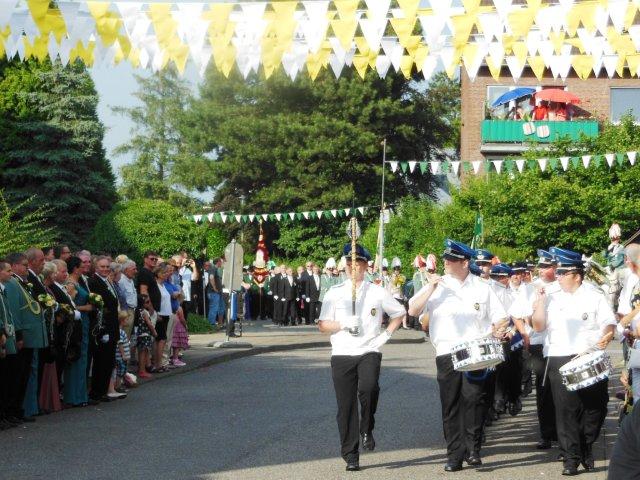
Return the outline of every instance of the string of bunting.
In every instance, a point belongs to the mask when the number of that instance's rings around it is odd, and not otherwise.
[[[532,159],[512,159],[467,161],[426,161],[422,162],[414,161],[386,161],[389,167],[394,174],[398,169],[405,174],[408,170],[411,174],[418,169],[423,174],[429,171],[432,175],[452,173],[458,174],[461,168],[463,172],[471,172],[475,173],[496,171],[499,175],[503,170],[509,173],[517,172],[522,173],[524,169],[540,169],[540,171],[561,169],[565,171],[571,166],[575,168],[588,168],[593,164],[597,167],[605,163],[611,168],[615,164],[622,167],[627,161],[631,166],[635,165],[637,153],[635,150],[622,153],[592,154],[588,155]]]
[[[481,65],[487,65],[493,77],[498,79],[506,63],[508,74],[517,82],[527,65],[540,81],[548,68],[554,78],[566,79],[572,70],[582,79],[605,72],[608,77],[639,74],[640,61],[640,2],[636,0],[560,0],[552,3],[539,0],[495,0],[488,6],[481,0],[329,0],[250,2],[218,2],[100,1],[0,0],[0,59],[59,59],[64,65],[79,58],[88,66],[113,65],[125,61],[136,67],[158,71],[173,63],[181,73],[191,61],[202,76],[210,62],[227,77],[235,67],[245,78],[252,72],[260,72],[267,78],[280,67],[293,79],[303,71],[314,80],[321,70],[330,69],[338,78],[345,67],[355,69],[362,78],[371,69],[383,78],[391,68],[409,78],[415,70],[428,79],[436,70],[443,69],[453,78],[459,65],[463,66],[473,81]]]
[[[225,223],[230,222],[244,223],[273,221],[277,222],[284,221],[319,220],[323,218],[345,218],[352,215],[356,216],[358,215],[363,216],[369,207],[361,206],[360,207],[322,210],[313,210],[300,212],[272,213],[236,214],[232,212],[215,212],[191,215],[196,224],[207,220],[212,223]]]

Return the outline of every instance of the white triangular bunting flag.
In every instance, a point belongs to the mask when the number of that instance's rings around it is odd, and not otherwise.
[[[547,158],[537,159],[540,168],[543,172],[545,171],[547,163]]]
[[[249,221],[252,222],[253,222],[255,218],[255,214],[250,214],[249,217]]]
[[[497,173],[500,174],[501,172],[503,161],[504,160],[493,160],[492,162],[495,168]]]
[[[282,217],[282,214],[280,213],[276,213],[275,216],[277,221],[280,221]]]
[[[351,211],[351,209],[349,208],[345,208],[347,209],[344,209],[346,216],[349,216]]]
[[[519,172],[522,173],[526,162],[526,160],[522,159],[519,159],[515,160],[516,165]]]
[[[458,175],[461,161],[451,161],[451,165],[454,173],[456,175]]]
[[[475,174],[478,174],[481,166],[483,162],[481,161],[471,161],[473,168]]]
[[[214,216],[214,214],[213,213],[209,213],[207,216],[207,217],[210,223],[211,221],[212,223]]]
[[[228,216],[224,213],[222,212],[220,213],[221,217],[223,223],[226,223],[226,220]]]
[[[398,167],[398,161],[391,161],[389,162],[392,172],[396,173],[395,172],[397,171]]]
[[[305,219],[309,219],[309,212],[307,211],[303,212],[302,213]]]
[[[602,57],[602,61],[606,71],[609,78],[612,78],[615,74],[618,61],[618,55],[606,55]]]
[[[632,166],[633,164],[634,166],[636,159],[636,153],[638,152],[632,151],[628,152],[627,151],[627,156]]]
[[[582,158],[582,162],[585,168],[588,168],[590,164],[591,159],[591,155],[583,155]]]
[[[268,214],[261,214],[261,216],[263,220],[263,221],[267,221],[268,219]]]
[[[330,211],[333,217],[335,218],[337,215],[337,210],[335,209],[331,209]]]
[[[317,216],[318,219],[321,219],[323,215],[323,210],[319,210],[315,212]]]
[[[431,161],[429,162],[430,166],[430,169],[432,174],[435,175],[439,172],[441,163],[440,161]]]
[[[564,171],[566,171],[568,168],[569,161],[569,157],[560,157],[559,159],[561,163],[561,165]]]
[[[289,213],[288,214],[289,218],[292,220],[294,220],[295,217],[295,213],[291,212]]]
[[[409,161],[408,163],[410,172],[413,173],[415,169],[417,162],[415,161]]]
[[[193,216],[195,223],[196,221],[196,223],[201,221],[202,217],[202,215],[195,215]]]
[[[611,168],[615,159],[615,155],[613,154],[605,154],[605,157],[609,167]]]
[[[365,209],[365,207],[357,207],[357,210],[361,213],[359,214],[364,215]]]
[[[234,217],[238,223],[241,223],[241,215],[235,215]]]

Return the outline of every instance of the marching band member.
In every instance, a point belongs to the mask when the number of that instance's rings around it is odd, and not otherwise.
[[[447,239],[445,243],[444,260],[445,275],[441,278],[436,276],[413,297],[409,304],[409,314],[420,318],[423,326],[427,323],[431,340],[436,350],[437,379],[440,392],[444,433],[447,446],[447,460],[445,472],[461,471],[463,460],[473,466],[481,465],[480,449],[482,426],[482,397],[484,386],[484,380],[473,380],[462,372],[454,370],[451,352],[452,347],[461,342],[485,336],[490,329],[505,325],[506,313],[499,299],[487,283],[469,273],[469,265],[475,253],[468,245]]]
[[[489,279],[491,274],[492,260],[494,259],[494,255],[490,251],[483,249],[477,249],[475,255],[475,262],[477,266],[481,269],[481,277],[485,279]]]
[[[324,333],[330,333],[332,349],[331,367],[338,408],[337,419],[341,442],[341,454],[346,463],[346,471],[359,471],[359,437],[362,437],[362,449],[372,451],[375,447],[375,441],[372,434],[375,423],[374,415],[377,407],[379,391],[378,382],[382,356],[379,350],[389,340],[404,318],[405,310],[383,287],[365,280],[365,274],[370,253],[360,245],[356,246],[356,265],[351,264],[351,243],[344,246],[348,280],[329,289],[324,298],[319,318],[319,330]],[[352,316],[352,268],[356,268],[356,314]],[[382,332],[381,327],[383,312],[390,317],[389,326]],[[360,418],[358,418],[358,400],[360,404]],[[359,331],[352,333],[354,328]]]
[[[557,440],[555,413],[555,409],[549,381],[544,382],[545,368],[545,359],[543,355],[543,347],[546,335],[545,331],[534,331],[531,327],[531,317],[536,296],[536,292],[542,288],[548,295],[561,289],[556,280],[555,272],[556,266],[553,260],[553,256],[547,251],[539,249],[537,253],[538,257],[538,269],[539,275],[532,283],[533,290],[529,289],[524,289],[517,295],[509,312],[513,317],[524,319],[527,323],[530,332],[529,349],[529,368],[535,376],[536,402],[538,420],[540,432],[540,439],[536,446],[539,449],[551,449],[551,442]]]
[[[583,284],[584,268],[581,254],[572,251],[556,248],[549,249],[557,265],[556,273],[560,290],[550,294],[543,288],[539,290],[533,309],[532,322],[534,330],[538,332],[546,331],[547,380],[550,384],[556,411],[557,432],[561,450],[564,454],[563,475],[577,475],[579,462],[587,471],[594,468],[592,445],[597,439],[607,411],[608,395],[608,380],[601,381],[591,386],[570,392],[563,383],[559,368],[576,356],[594,348],[605,349],[613,336],[616,323],[616,318],[604,294]]]

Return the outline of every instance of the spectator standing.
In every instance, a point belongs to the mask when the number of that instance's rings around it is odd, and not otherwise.
[[[225,308],[224,301],[222,294],[222,258],[217,258],[213,260],[210,271],[209,272],[207,288],[207,295],[209,303],[208,316],[209,323],[212,325],[216,325],[221,329],[223,328]]]

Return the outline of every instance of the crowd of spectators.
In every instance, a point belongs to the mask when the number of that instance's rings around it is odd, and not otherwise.
[[[196,308],[197,292],[192,289],[192,282],[199,280],[199,272],[194,261],[183,252],[165,260],[152,251],[145,252],[142,266],[126,256],[93,255],[85,249],[74,253],[64,244],[53,248],[31,248],[24,252],[12,253],[0,260],[0,431],[34,420],[37,415],[72,407],[80,407],[125,398],[129,389],[137,385],[139,378],[148,379],[171,369],[186,366],[181,356],[189,346],[187,316]]]

